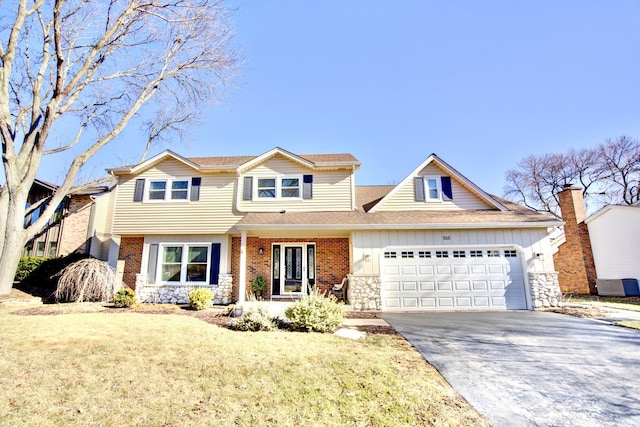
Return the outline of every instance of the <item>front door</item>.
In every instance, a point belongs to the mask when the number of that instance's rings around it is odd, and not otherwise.
[[[282,293],[302,293],[306,288],[305,272],[304,251],[302,246],[284,246],[284,279]]]
[[[281,295],[302,294],[306,293],[309,288],[315,285],[316,281],[315,275],[316,271],[316,247],[314,243],[291,243],[287,244],[274,244],[272,248],[272,295]]]

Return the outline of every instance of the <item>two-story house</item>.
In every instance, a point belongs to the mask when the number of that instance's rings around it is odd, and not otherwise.
[[[259,156],[185,158],[168,150],[137,165],[108,170],[119,179],[113,197],[111,232],[118,246],[118,264],[125,283],[135,289],[142,301],[186,302],[189,290],[201,286],[211,287],[219,303],[243,301],[252,280],[260,274],[270,283],[266,299],[299,297],[313,286],[325,291],[347,276],[349,301],[358,309],[406,310],[457,309],[530,309],[536,306],[557,304],[559,292],[547,230],[559,222],[486,193],[438,157],[431,155],[397,186],[355,186],[354,174],[361,164],[352,154],[298,155],[277,147]]]

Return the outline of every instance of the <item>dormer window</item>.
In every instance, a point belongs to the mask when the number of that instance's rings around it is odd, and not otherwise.
[[[416,201],[429,202],[440,202],[444,200],[453,200],[451,177],[447,176],[422,176],[414,178],[415,199]]]
[[[257,187],[258,197],[261,198],[276,198],[276,178],[259,178]]]

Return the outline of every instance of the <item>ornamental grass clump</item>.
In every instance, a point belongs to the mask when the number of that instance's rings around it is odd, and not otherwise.
[[[300,330],[320,332],[334,332],[344,321],[342,307],[334,296],[331,295],[327,296],[321,293],[317,289],[313,289],[309,294],[286,309],[285,314],[287,318],[291,321],[291,327],[296,330]]]
[[[214,296],[212,292],[208,289],[203,288],[194,290],[189,294],[189,304],[192,309],[197,310],[203,310],[207,308],[211,307]]]
[[[272,331],[278,329],[277,323],[271,316],[267,307],[265,306],[250,306],[245,312],[242,317],[234,321],[231,325],[232,329],[240,331]]]
[[[98,301],[103,302],[110,301],[113,297],[115,289],[116,278],[114,269],[106,262],[92,258],[88,258],[76,262],[69,265],[61,271],[60,276],[55,294],[56,301],[67,302],[93,302]]]

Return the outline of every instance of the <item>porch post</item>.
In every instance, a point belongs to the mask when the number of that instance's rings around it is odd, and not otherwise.
[[[242,304],[245,300],[246,286],[246,255],[247,237],[247,233],[243,230],[241,233],[240,259],[240,267],[238,289],[239,292],[238,297],[238,303]]]

